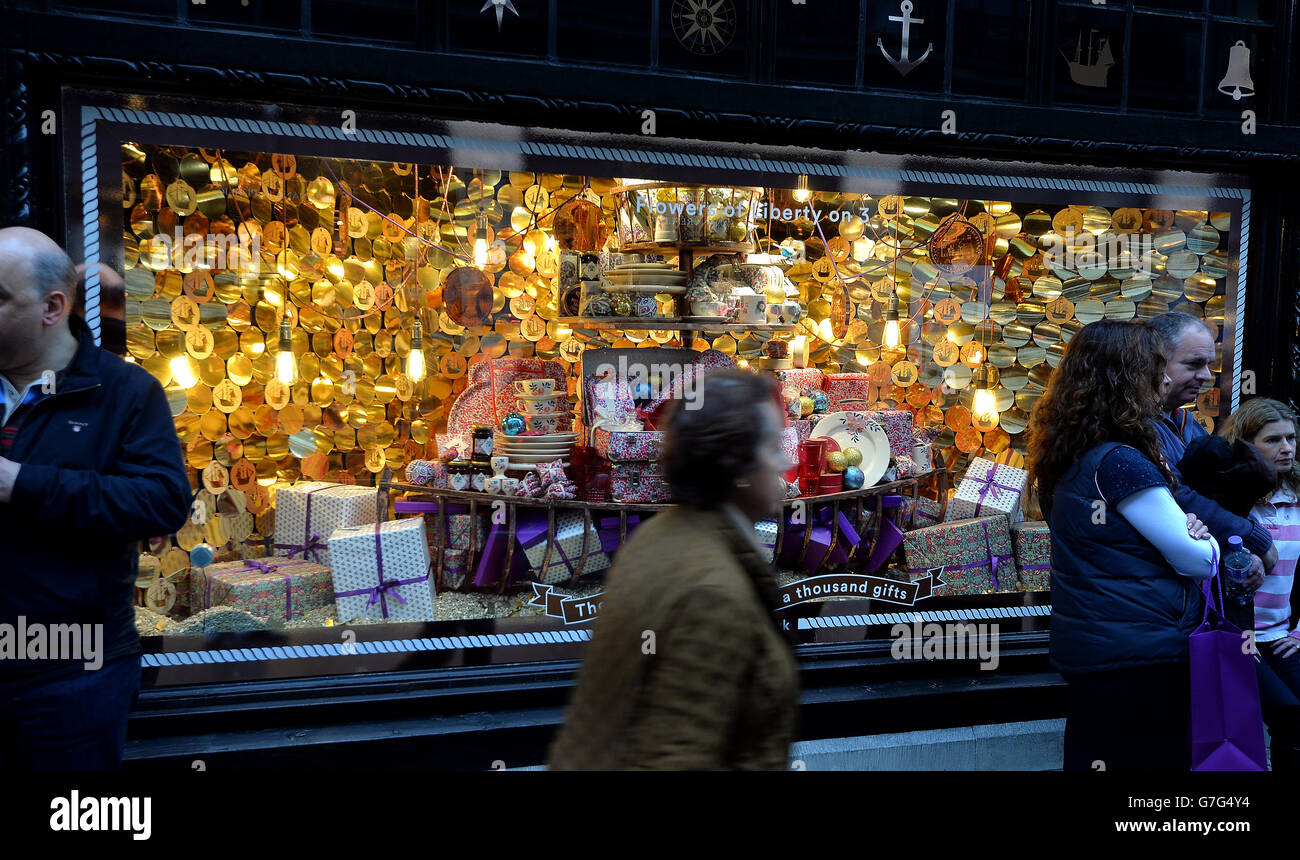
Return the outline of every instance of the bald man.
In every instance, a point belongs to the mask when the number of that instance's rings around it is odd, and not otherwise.
[[[71,311],[78,275],[68,255],[47,236],[26,228],[0,229],[0,772],[16,769],[111,769],[120,767],[128,714],[140,686],[139,643],[134,624],[133,593],[140,539],[176,532],[186,521],[192,491],[163,389],[144,369],[97,347],[86,324]]]

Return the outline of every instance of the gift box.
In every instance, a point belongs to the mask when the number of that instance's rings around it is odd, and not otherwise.
[[[603,427],[597,427],[592,432],[592,445],[600,455],[612,463],[657,461],[661,456],[664,437],[664,433],[660,431],[634,431],[610,430]]]
[[[468,551],[461,549],[448,549],[443,551],[443,564],[440,583],[444,589],[455,590],[463,588],[468,580]]]
[[[945,583],[934,591],[935,596],[980,594],[992,591],[1015,591],[1017,578],[1007,519],[1002,514],[955,522],[948,522],[907,532],[903,536],[905,562],[908,572],[914,577],[924,576],[931,569],[943,568],[942,578]]]
[[[350,526],[336,529],[328,541],[334,568],[334,592],[338,618],[342,623],[357,617],[431,621],[435,619],[435,590],[423,516],[368,525]]]
[[[1050,529],[1045,522],[1019,522],[1011,526],[1011,539],[1018,572],[1020,587],[1024,590],[1046,590],[1050,588],[1051,557],[1051,540]]]
[[[814,368],[793,368],[777,372],[776,377],[781,387],[783,398],[787,400],[800,395],[807,390],[821,390],[824,386],[824,376],[821,370]]]
[[[423,501],[399,500],[394,503],[395,516],[423,516],[428,546],[435,548],[445,543],[448,548],[469,550],[471,546],[484,548],[487,535],[486,513],[480,513],[476,520],[467,513],[468,504],[449,503],[444,535],[440,537],[437,516],[440,503]]]
[[[302,557],[329,568],[333,567],[328,541],[329,536],[338,528],[376,523],[380,496],[373,487],[353,486],[323,482],[308,482],[279,488],[275,495],[275,529],[274,556]]]
[[[832,373],[826,375],[822,386],[830,399],[830,411],[849,410],[860,410],[875,399],[871,392],[871,383],[867,373]]]
[[[907,457],[910,465],[913,452],[914,436],[914,425],[913,414],[906,410],[872,410],[869,414],[884,430],[889,440],[891,456],[901,462],[900,458]],[[904,475],[901,468],[899,474]]]
[[[801,566],[799,561],[809,524],[793,522],[794,512],[787,513],[785,532],[779,562],[783,569],[793,569],[798,566],[809,572],[814,572],[824,566],[848,562],[850,550],[861,542],[860,536],[846,512],[841,511],[837,518],[838,535],[834,541],[834,551],[829,551],[832,541],[831,518],[832,511],[830,505],[824,505],[812,512],[811,535]]]
[[[191,568],[189,580],[189,604],[194,613],[217,606],[234,607],[256,616],[270,619],[291,620],[309,611],[324,607],[333,602],[333,578],[329,568],[303,559],[267,558],[234,561],[210,565],[205,568]]]
[[[570,580],[582,561],[581,571],[586,576],[607,569],[610,564],[609,555],[601,549],[601,537],[594,525],[586,529],[583,514],[557,510],[555,518],[556,535],[548,564],[543,569],[549,541],[547,534],[548,521],[545,513],[522,516],[517,524],[516,537],[533,572],[534,577],[540,582],[553,584]],[[586,540],[587,555],[583,563],[583,551],[584,533]]]
[[[997,463],[985,458],[974,458],[950,501],[945,516],[945,522],[949,522],[1000,513],[1007,517],[1010,524],[1023,520],[1021,501],[1028,475],[1026,471]]]
[[[942,505],[938,501],[922,496],[914,500],[910,496],[904,498],[903,511],[901,520],[906,530],[927,527],[942,522]]]
[[[667,481],[663,476],[662,467],[657,463],[613,463],[611,471],[611,494],[614,501],[637,503],[666,503],[671,497],[671,490]]]
[[[595,517],[597,529],[600,537],[600,547],[602,551],[612,556],[621,548],[620,539],[620,519],[618,515],[608,516]],[[641,517],[637,514],[627,514],[626,519],[626,534],[629,539],[635,529],[641,525]]]
[[[797,440],[800,444],[809,439],[816,422],[811,419],[797,419],[790,422],[790,426],[794,429]]]

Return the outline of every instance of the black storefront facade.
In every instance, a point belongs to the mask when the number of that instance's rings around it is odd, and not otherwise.
[[[725,3],[702,29],[690,2],[639,3],[614,11],[599,4],[558,0],[491,7],[447,2],[225,4],[139,1],[133,4],[9,3],[5,11],[5,223],[27,223],[65,241],[74,257],[123,266],[121,197],[112,200],[121,143],[431,163],[476,162],[503,170],[651,177],[789,188],[804,174],[813,191],[853,187],[937,198],[990,198],[1231,213],[1225,243],[1236,262],[1220,285],[1224,359],[1216,384],[1225,405],[1256,392],[1294,402],[1300,269],[1300,85],[1288,78],[1300,24],[1295,2],[1158,3],[1018,2],[847,3],[809,10],[802,3]],[[129,768],[226,768],[367,766],[472,769],[537,765],[561,714],[581,652],[583,627],[554,619],[500,618],[358,628],[355,650],[336,654],[337,629],[146,638],[145,687],[130,729]],[[911,617],[902,605],[868,601],[805,604],[798,623],[804,692],[800,738],[815,739],[1050,718],[1063,714],[1063,685],[1047,662],[1049,592],[929,599],[923,620],[1000,620],[1002,655],[997,672],[980,672],[974,661],[898,661],[891,656],[891,625]],[[1252,87],[1236,100],[1243,62]]]

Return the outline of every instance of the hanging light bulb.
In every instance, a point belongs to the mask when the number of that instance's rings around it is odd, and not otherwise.
[[[488,261],[487,242],[487,225],[485,217],[481,212],[477,220],[476,237],[474,245],[474,262],[477,267],[481,269],[485,267]]]
[[[831,320],[828,318],[822,320],[818,327],[818,335],[821,340],[830,343],[835,343],[837,340],[834,333],[834,328]]]
[[[186,389],[192,388],[197,382],[192,364],[188,356],[182,355],[170,360],[169,366],[173,380],[180,387]]]
[[[897,349],[901,342],[901,332],[900,327],[897,295],[892,295],[890,299],[885,316],[885,325],[883,343],[884,347],[890,349]]]
[[[984,424],[994,423],[998,416],[995,399],[993,392],[989,368],[982,364],[975,372],[972,382],[975,390],[972,413],[976,420]]]
[[[280,332],[276,355],[276,372],[278,380],[287,385],[292,384],[296,378],[296,368],[292,348],[291,324],[287,321],[282,321],[280,328]]]
[[[422,325],[418,318],[414,321],[411,346],[407,359],[407,375],[414,383],[422,380],[426,374],[425,359],[423,351],[422,332]]]
[[[792,195],[795,201],[802,203],[806,203],[810,199],[811,193],[808,186],[808,178],[806,174],[801,174],[798,178],[796,187]]]

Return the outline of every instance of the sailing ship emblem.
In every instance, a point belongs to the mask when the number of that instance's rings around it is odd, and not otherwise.
[[[1109,44],[1109,37],[1095,29],[1090,29],[1086,47],[1083,42],[1083,34],[1080,30],[1076,40],[1076,48],[1072,59],[1064,50],[1059,51],[1067,62],[1071,79],[1078,85],[1100,88],[1107,88],[1109,70],[1115,63]],[[1094,38],[1098,34],[1100,38],[1094,47]]]

